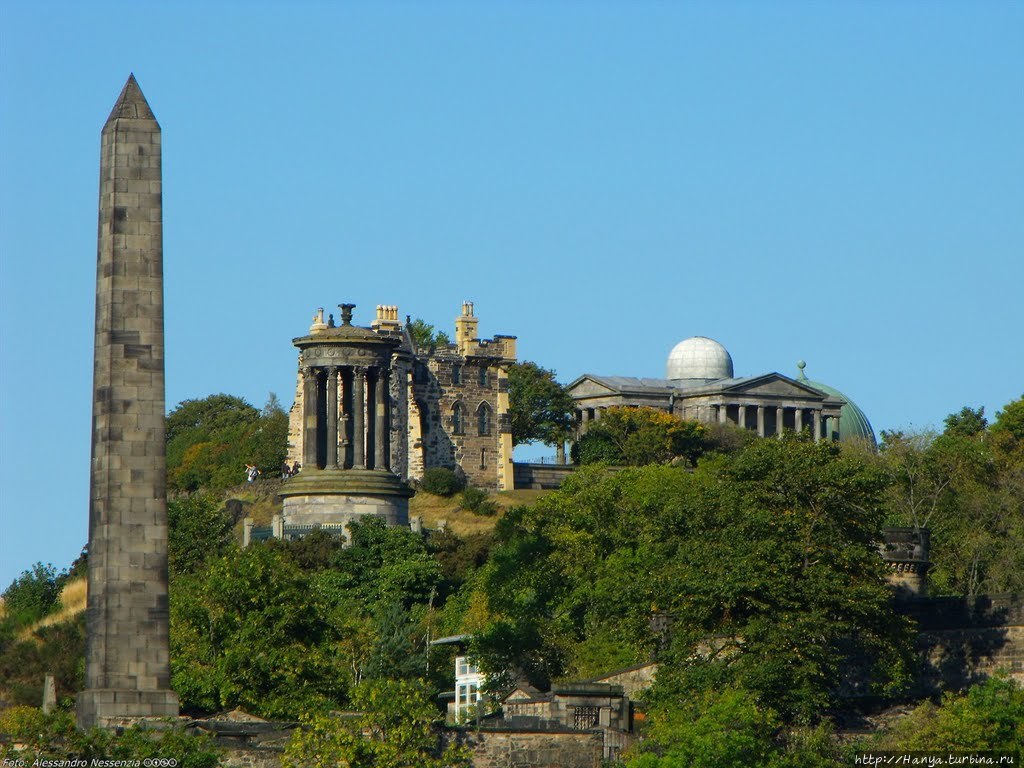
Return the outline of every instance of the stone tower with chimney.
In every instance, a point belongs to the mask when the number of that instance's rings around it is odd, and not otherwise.
[[[93,401],[85,689],[77,697],[78,726],[109,726],[127,719],[178,716],[178,697],[170,690],[166,486],[162,238],[161,130],[136,81],[130,76],[103,128],[101,145]]]

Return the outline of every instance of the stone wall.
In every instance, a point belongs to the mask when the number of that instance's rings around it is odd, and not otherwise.
[[[590,682],[611,684],[621,686],[626,696],[634,700],[640,698],[641,694],[652,686],[659,665],[653,661],[642,664],[609,673],[601,677],[593,678]]]
[[[424,469],[435,467],[459,468],[469,484],[483,488],[503,490],[507,487],[505,468],[511,448],[510,424],[507,409],[507,362],[501,358],[480,356],[464,357],[452,349],[443,349],[417,362],[413,380],[413,391],[420,417],[420,438]],[[486,424],[481,424],[481,408],[487,411]],[[457,406],[461,411],[461,421],[455,415]]]
[[[538,731],[512,730],[489,728],[477,731],[468,729],[453,733],[453,736],[473,750],[472,765],[477,768],[598,768],[601,764],[604,749],[602,733],[593,731],[549,730]]]
[[[538,464],[517,462],[513,464],[514,485],[515,489],[558,489],[564,481],[577,467],[569,465],[547,464]]]
[[[916,621],[920,630],[917,646],[925,661],[925,668],[918,685],[919,693],[929,693],[939,689],[959,689],[1002,670],[1024,685],[1024,599],[1008,595],[992,595],[971,599],[943,597],[909,600],[902,609]]]

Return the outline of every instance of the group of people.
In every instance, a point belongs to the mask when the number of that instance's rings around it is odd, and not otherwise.
[[[295,476],[299,472],[301,465],[297,459],[291,466],[286,460],[281,467],[281,479],[283,480]],[[246,463],[245,470],[248,483],[252,483],[263,473],[254,465]]]

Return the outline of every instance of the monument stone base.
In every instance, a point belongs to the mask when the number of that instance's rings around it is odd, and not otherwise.
[[[285,527],[335,527],[344,530],[348,523],[367,516],[378,516],[390,525],[406,527],[409,523],[408,500],[414,492],[408,485],[389,472],[373,470],[303,470],[298,476],[287,481],[279,492],[283,503],[282,518]]]
[[[125,724],[123,721],[160,718],[177,718],[179,714],[179,697],[174,691],[167,690],[88,689],[80,692],[76,698],[76,717],[79,728],[100,727],[105,728]]]

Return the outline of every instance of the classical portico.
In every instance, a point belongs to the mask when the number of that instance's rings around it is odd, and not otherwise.
[[[395,525],[408,525],[408,500],[413,490],[392,471],[392,408],[395,400],[404,401],[407,376],[399,364],[399,338],[352,325],[353,304],[341,304],[341,325],[334,325],[333,314],[326,323],[319,309],[308,335],[294,339],[293,344],[300,349],[299,368],[301,379],[301,472],[285,482],[280,493],[283,498],[283,524],[292,528],[310,526],[342,530],[352,520],[372,513]]]
[[[775,372],[756,376],[734,377],[732,357],[720,344],[706,337],[692,337],[679,343],[669,355],[665,379],[583,375],[567,387],[576,404],[577,433],[582,434],[610,407],[650,407],[707,424],[729,425],[754,432],[761,437],[781,437],[787,432],[809,432],[815,440],[861,439],[874,446],[874,436],[866,417],[851,401],[836,390],[805,378],[803,361],[798,364],[799,377],[794,379]]]

